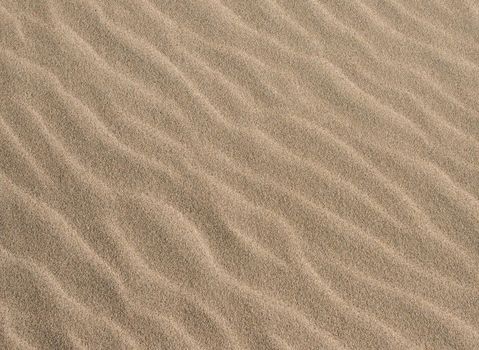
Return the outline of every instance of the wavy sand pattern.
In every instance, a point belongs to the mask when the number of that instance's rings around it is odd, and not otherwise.
[[[479,33],[479,3],[473,0],[259,0],[0,0],[0,349],[479,349]]]

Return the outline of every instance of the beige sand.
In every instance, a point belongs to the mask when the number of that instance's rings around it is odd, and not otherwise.
[[[0,349],[427,349],[479,349],[479,2],[469,0],[0,0]]]

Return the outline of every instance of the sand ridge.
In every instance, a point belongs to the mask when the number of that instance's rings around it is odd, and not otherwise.
[[[361,0],[347,1],[325,0],[181,0],[0,0],[0,349],[479,349],[479,24],[479,5],[470,0]]]

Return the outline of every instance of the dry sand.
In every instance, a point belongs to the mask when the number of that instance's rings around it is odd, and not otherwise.
[[[0,349],[382,349],[479,349],[479,2],[469,0],[0,0]]]

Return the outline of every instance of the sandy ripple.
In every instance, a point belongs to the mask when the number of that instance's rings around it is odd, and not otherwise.
[[[472,0],[386,0],[322,1],[151,0],[0,0],[0,349],[479,349],[479,6]]]

